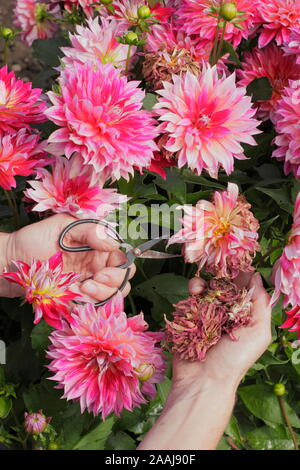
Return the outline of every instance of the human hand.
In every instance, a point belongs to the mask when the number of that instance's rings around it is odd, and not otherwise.
[[[63,251],[63,262],[64,272],[75,272],[81,274],[80,281],[93,276],[93,280],[77,283],[82,294],[88,295],[97,301],[102,301],[114,294],[123,281],[126,270],[116,267],[126,261],[126,257],[119,247],[119,243],[106,235],[105,228],[94,224],[83,224],[75,227],[66,234],[65,241],[67,246],[79,246],[88,245],[96,251],[73,253]],[[12,260],[20,260],[29,264],[33,259],[46,260],[56,253],[61,250],[58,244],[59,235],[65,227],[77,219],[65,214],[57,214],[41,221],[22,228],[4,238],[6,242],[1,251],[6,254],[2,262],[3,267],[9,268]],[[16,297],[22,295],[21,287],[2,279],[1,294],[8,297]],[[123,291],[123,295],[127,295],[131,289],[128,282]],[[136,267],[132,264],[130,278],[134,275]]]
[[[247,371],[262,354],[271,342],[271,315],[270,298],[263,286],[262,279],[259,273],[252,274],[241,273],[235,281],[240,288],[245,287],[249,288],[254,287],[254,291],[252,297],[252,321],[248,326],[237,329],[234,333],[238,341],[232,341],[228,335],[224,335],[219,342],[208,351],[205,362],[190,362],[181,360],[175,355],[173,359],[173,386],[178,387],[193,387],[207,379],[221,383],[229,383],[236,388]],[[189,289],[191,294],[199,294],[205,289],[205,281],[200,278],[194,278],[190,280]]]

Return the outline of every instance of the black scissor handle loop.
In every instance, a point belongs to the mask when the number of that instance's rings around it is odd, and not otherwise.
[[[107,228],[117,239],[121,244],[125,243],[118,233],[111,225],[106,222],[95,219],[81,219],[73,222],[66,226],[64,230],[60,234],[58,242],[59,246],[63,251],[70,252],[79,252],[94,251],[94,249],[88,246],[74,247],[69,247],[64,244],[64,239],[67,233],[73,228],[78,225],[82,224],[91,223],[103,226]],[[131,269],[128,265],[129,259],[127,259],[127,262],[116,267],[124,269],[126,268],[126,272],[123,280],[120,286],[115,293],[114,292],[111,296],[104,300],[94,304],[95,307],[103,306],[110,300],[119,292],[123,291],[129,279]],[[126,256],[128,257],[129,252]],[[80,302],[74,302],[77,303],[82,303]],[[132,263],[134,260],[132,258]]]

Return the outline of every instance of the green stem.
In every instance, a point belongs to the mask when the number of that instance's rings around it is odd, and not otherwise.
[[[130,63],[130,59],[131,55],[130,56],[131,50],[131,45],[129,45],[128,48],[126,63],[125,70],[125,74],[128,75],[129,67]]]
[[[8,42],[6,39],[4,42],[3,55],[3,59],[4,65],[8,65],[8,61],[9,51]]]
[[[286,411],[285,404],[284,400],[282,396],[277,396],[277,397],[281,411],[282,417],[288,428],[292,439],[294,444],[294,448],[295,450],[299,450],[299,446],[297,441],[296,436],[293,430],[288,416]]]
[[[216,64],[219,59],[221,55],[223,43],[225,35],[227,23],[228,22],[224,21],[224,24],[222,29],[221,38],[218,44],[217,50],[216,53]]]

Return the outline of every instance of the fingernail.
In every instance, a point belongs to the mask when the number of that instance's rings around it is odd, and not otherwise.
[[[92,295],[96,294],[97,290],[97,285],[94,281],[90,281],[90,280],[83,283],[81,288],[88,294]]]

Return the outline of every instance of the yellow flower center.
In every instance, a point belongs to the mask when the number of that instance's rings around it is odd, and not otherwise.
[[[214,231],[214,235],[217,236],[222,236],[229,232],[230,227],[230,223],[229,221],[224,219],[225,218],[220,218],[219,225]]]

